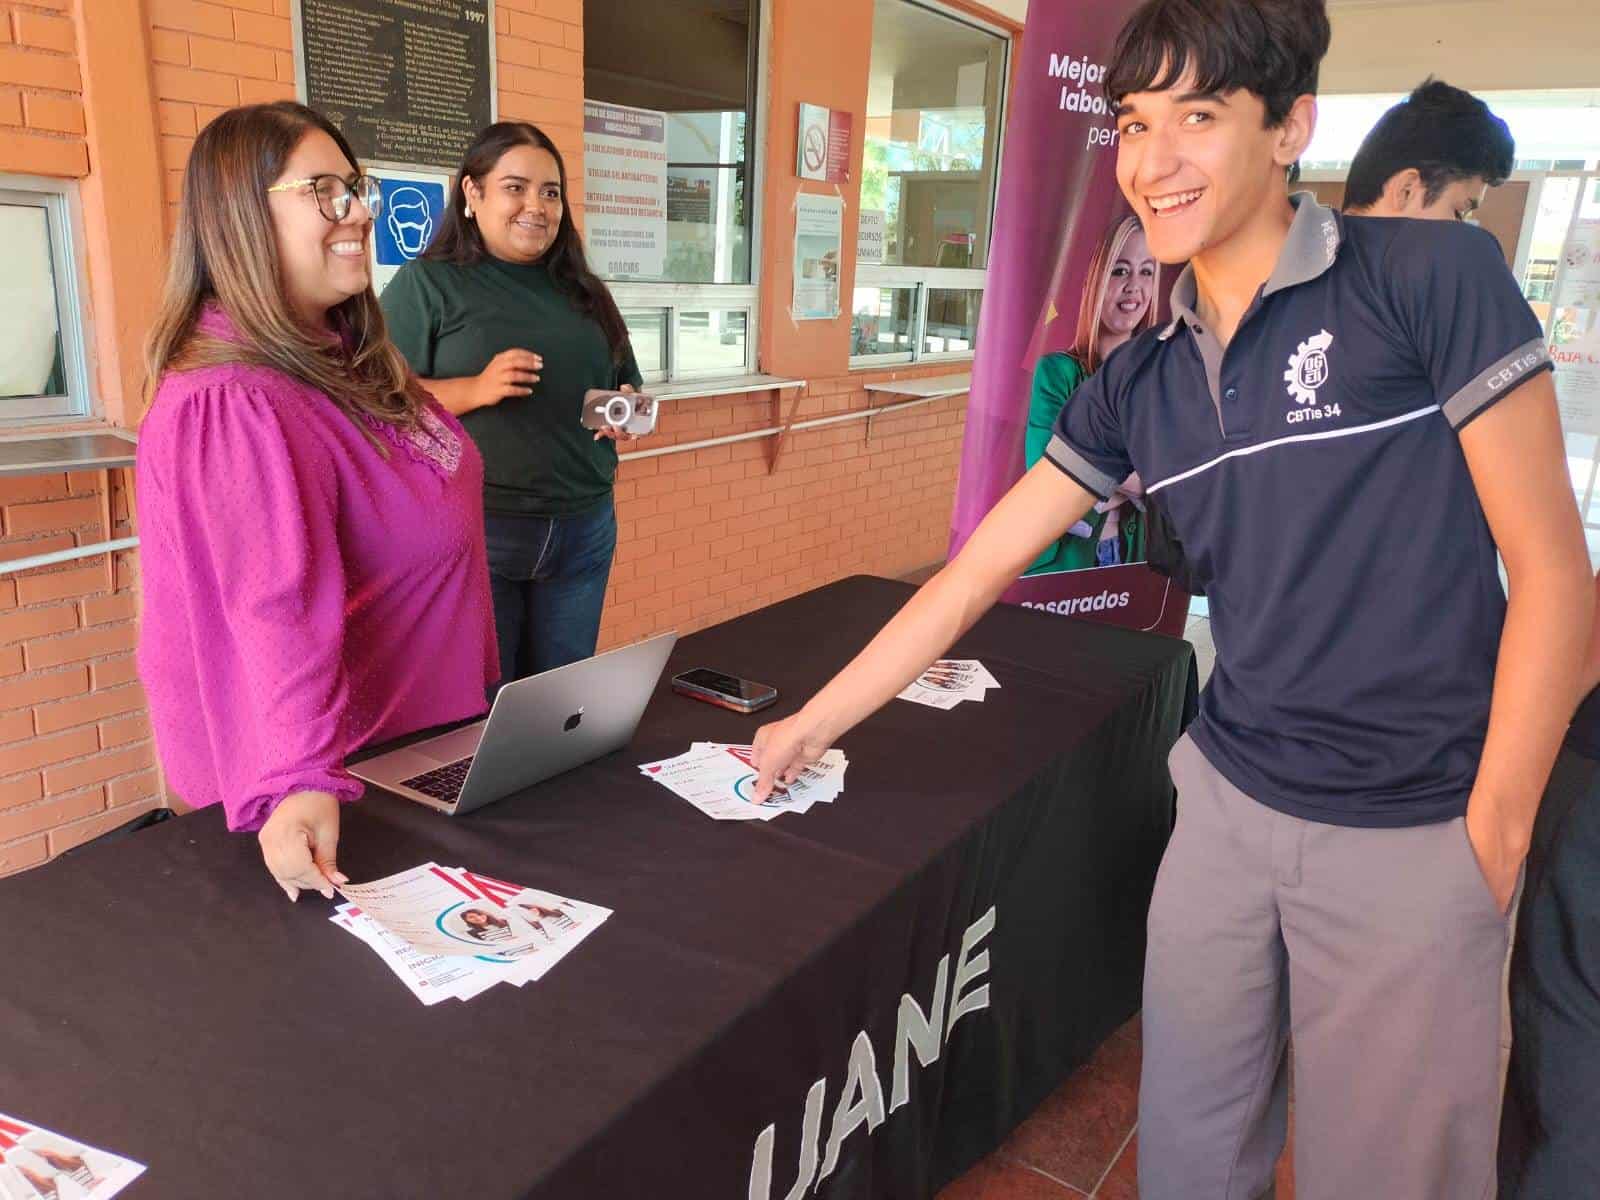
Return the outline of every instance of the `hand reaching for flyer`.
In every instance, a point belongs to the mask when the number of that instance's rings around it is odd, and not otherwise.
[[[764,803],[771,795],[777,783],[789,784],[794,782],[805,768],[820,759],[830,748],[832,737],[822,724],[803,710],[785,719],[764,726],[756,733],[753,744],[752,761],[758,773],[753,800],[756,804]]]

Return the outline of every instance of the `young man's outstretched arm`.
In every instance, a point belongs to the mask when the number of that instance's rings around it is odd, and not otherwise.
[[[1041,460],[1016,484],[985,518],[958,556],[917,592],[866,648],[795,715],[762,728],[756,736],[754,758],[759,774],[754,800],[764,801],[776,780],[790,780],[808,763],[821,756],[838,737],[901,692],[984,614],[1045,548],[1085,515],[1097,498],[1051,461]]]

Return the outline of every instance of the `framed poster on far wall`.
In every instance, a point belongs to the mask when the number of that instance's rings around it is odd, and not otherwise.
[[[494,0],[292,0],[296,82],[300,98],[339,127],[364,165],[428,166],[453,172],[475,134],[495,119]]]

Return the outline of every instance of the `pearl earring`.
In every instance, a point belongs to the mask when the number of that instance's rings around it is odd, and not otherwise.
[[[470,204],[464,204],[463,209],[465,219],[472,219],[473,215],[472,209]]]

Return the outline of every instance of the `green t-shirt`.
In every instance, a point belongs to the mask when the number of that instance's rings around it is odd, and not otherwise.
[[[1026,467],[1031,470],[1043,456],[1053,434],[1060,413],[1072,394],[1088,375],[1081,364],[1071,353],[1057,352],[1043,355],[1036,365],[1030,398],[1025,448]],[[1090,537],[1065,536],[1045,550],[1027,571],[1028,576],[1097,567],[1097,543],[1107,515],[1092,510],[1083,518],[1093,531]],[[1143,516],[1129,504],[1122,509],[1119,533],[1124,563],[1141,562],[1146,557]]]
[[[560,517],[581,512],[601,501],[611,491],[618,457],[613,441],[597,440],[580,423],[583,396],[591,388],[613,389],[643,383],[630,346],[616,363],[600,325],[579,312],[567,296],[557,290],[543,264],[520,265],[487,258],[471,267],[418,259],[402,267],[380,296],[391,338],[420,377],[444,379],[478,375],[499,352],[521,348],[541,355],[544,364],[530,396],[512,397],[466,414],[461,420],[483,455],[486,510]]]

